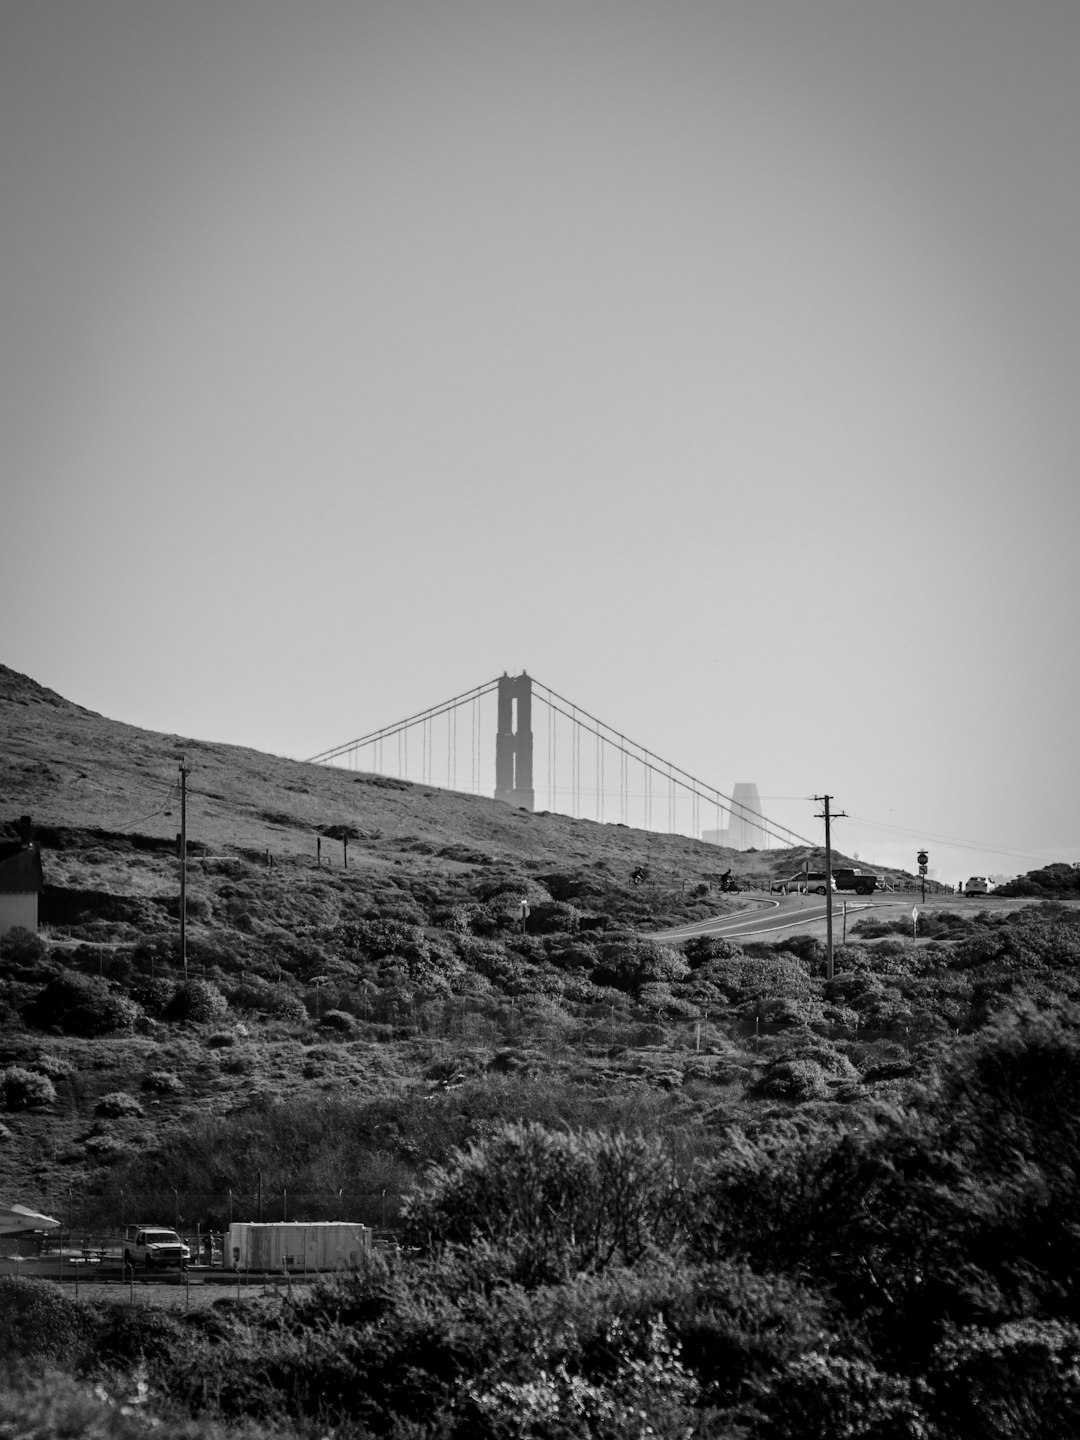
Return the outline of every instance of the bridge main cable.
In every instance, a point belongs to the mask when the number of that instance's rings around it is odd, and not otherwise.
[[[751,818],[771,837],[789,845],[794,842],[811,847],[814,842],[783,825],[729,797],[717,788],[701,781],[680,767],[663,759],[536,679],[532,677],[533,685],[560,702],[557,706],[553,700],[540,696],[549,707],[582,728],[586,728],[579,717],[583,717],[597,727],[609,733],[601,737],[605,743],[665,778],[681,777],[677,782],[684,789],[733,816],[738,812],[745,818]]]
[[[430,720],[492,692],[498,687],[497,677],[446,701],[348,742],[343,743],[309,758],[304,763],[325,763],[351,751],[393,735],[415,724]]]

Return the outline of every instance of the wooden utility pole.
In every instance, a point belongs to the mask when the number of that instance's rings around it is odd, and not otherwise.
[[[823,813],[815,818],[823,818],[825,823],[825,839],[826,913],[827,931],[826,980],[832,980],[834,973],[832,881],[831,840],[831,819],[844,816],[847,812],[837,812],[836,816],[831,815],[830,810],[831,795],[814,796],[814,800],[823,803]]]
[[[186,783],[188,772],[185,755],[181,760],[179,767],[181,787],[181,827],[179,847],[180,879],[180,948],[181,960],[185,981],[188,977],[186,919]]]

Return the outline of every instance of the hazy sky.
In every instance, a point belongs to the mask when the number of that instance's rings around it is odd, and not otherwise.
[[[1080,408],[1080,7],[1075,0],[528,0],[0,0],[0,460],[3,498],[0,659],[90,708],[141,726],[303,757],[522,667],[633,738],[724,790],[755,780],[768,813],[813,836],[816,792],[848,812],[835,843],[864,857],[910,865],[921,840],[942,879],[1080,857],[1080,778],[1076,758]]]

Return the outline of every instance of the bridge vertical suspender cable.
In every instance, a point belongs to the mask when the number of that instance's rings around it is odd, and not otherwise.
[[[590,734],[595,804],[589,807],[600,823],[607,812],[608,751],[614,749],[618,757],[618,814],[623,825],[631,822],[631,762],[641,766],[644,829],[652,829],[654,821],[654,776],[662,776],[667,784],[668,831],[676,832],[681,803],[689,796],[690,825],[697,836],[703,800],[714,810],[719,833],[721,810],[733,820],[741,818],[767,841],[771,838],[784,845],[813,845],[812,841],[702,781],[633,740],[530,676],[526,677],[532,694],[548,706],[547,790],[550,810],[560,806],[559,748],[558,735],[561,720],[569,720],[569,796],[571,813],[581,816],[583,793],[582,730]],[[480,793],[483,776],[483,700],[508,680],[506,676],[483,683],[449,700],[312,757],[311,763],[343,762],[348,768],[361,769],[361,751],[366,749],[377,770],[384,769],[386,739],[397,739],[398,776],[409,781],[409,730],[420,727],[420,779],[433,786],[436,782],[434,720],[445,717],[447,728],[447,761],[445,784],[456,789],[458,757],[458,709],[467,704],[471,710],[470,761],[472,793]]]

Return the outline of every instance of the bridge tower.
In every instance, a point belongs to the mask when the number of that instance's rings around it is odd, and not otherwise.
[[[494,799],[531,811],[534,807],[533,768],[533,740],[531,725],[532,680],[525,672],[512,678],[505,671],[498,681],[497,700],[496,775]]]

